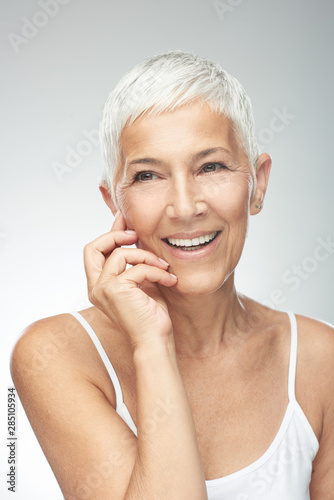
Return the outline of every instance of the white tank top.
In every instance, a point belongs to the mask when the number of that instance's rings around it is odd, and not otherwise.
[[[208,500],[310,500],[309,487],[312,469],[312,462],[319,448],[319,443],[308,420],[295,398],[295,380],[297,353],[297,324],[294,314],[288,312],[291,326],[291,340],[288,385],[288,392],[289,402],[279,430],[273,441],[265,453],[257,460],[248,466],[232,474],[219,478],[206,481]],[[137,429],[124,402],[121,387],[117,376],[97,336],[86,320],[77,311],[71,313],[80,322],[89,335],[99,353],[113,383],[116,395],[116,411],[128,425],[137,436]]]

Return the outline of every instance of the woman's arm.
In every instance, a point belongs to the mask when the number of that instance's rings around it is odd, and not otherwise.
[[[138,444],[136,460],[125,499],[149,499],[201,500],[207,499],[205,481],[193,419],[188,400],[177,365],[174,346],[172,341],[168,341],[165,345],[154,346],[153,348],[138,349],[134,355],[137,380],[137,396]]]
[[[165,305],[155,282],[172,287],[176,281],[166,270],[167,266],[154,255],[139,249],[120,248],[121,245],[132,245],[136,240],[136,235],[127,233],[116,224],[113,231],[97,239],[85,248],[85,264],[90,298],[131,341],[136,376],[138,440],[109,403],[99,383],[90,379],[88,367],[90,358],[81,342],[73,338],[64,342],[64,333],[69,329],[63,318],[55,324],[54,319],[42,320],[31,326],[15,347],[12,358],[13,379],[29,419],[67,500],[119,499],[144,500],[150,499],[207,500],[207,495],[204,476],[194,424],[187,396],[178,368],[171,322]],[[38,352],[53,352],[43,369],[36,372],[30,364]],[[134,265],[127,270],[127,263]]]
[[[319,450],[313,464],[312,477],[310,487],[310,494],[311,500],[332,500],[334,492],[334,406],[333,402],[334,398],[334,385],[332,382],[332,394],[324,414],[323,427]]]
[[[313,377],[315,379],[320,401],[322,420],[322,427],[319,442],[319,449],[317,454],[313,463],[310,491],[311,500],[330,500],[333,498],[334,486],[334,328],[327,324],[308,318],[305,326],[310,333],[309,337],[313,340],[309,345],[309,355],[308,364],[312,367]]]

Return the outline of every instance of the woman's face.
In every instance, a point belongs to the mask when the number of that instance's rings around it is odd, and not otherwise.
[[[246,235],[254,175],[246,156],[236,143],[229,120],[212,112],[206,103],[202,108],[198,102],[161,115],[140,118],[124,129],[120,139],[124,165],[123,177],[118,182],[116,189],[117,200],[127,222],[128,228],[136,230],[139,238],[137,246],[150,251],[170,263],[169,271],[179,277],[175,290],[193,295],[208,293],[218,289],[232,273],[240,258]]]

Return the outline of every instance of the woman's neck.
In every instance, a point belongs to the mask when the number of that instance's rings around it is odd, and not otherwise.
[[[233,338],[239,337],[242,332],[239,325],[245,325],[246,311],[234,286],[234,278],[233,273],[221,288],[212,293],[198,296],[190,295],[183,295],[165,288],[162,293],[167,304],[173,326],[176,350],[178,355],[188,357],[207,357],[221,352],[222,348]]]

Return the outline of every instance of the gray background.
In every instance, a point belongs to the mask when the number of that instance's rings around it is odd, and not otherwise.
[[[212,0],[124,1],[86,0],[27,0],[12,0],[1,4],[2,113],[0,254],[1,258],[1,345],[0,498],[13,498],[6,490],[7,455],[6,440],[6,390],[12,384],[8,368],[8,358],[15,339],[27,325],[40,318],[88,307],[82,251],[85,244],[111,228],[112,219],[98,190],[97,180],[101,169],[100,153],[94,138],[102,106],[109,92],[123,74],[136,63],[151,55],[173,49],[188,50],[216,61],[240,80],[248,92],[253,103],[258,139],[273,157],[273,168],[264,208],[260,216],[252,217],[249,235],[237,275],[238,289],[261,301],[269,301],[276,307],[334,322],[333,293],[333,248],[316,253],[320,240],[333,239],[333,100],[333,1],[290,0],[227,0],[221,2],[220,16]],[[61,499],[61,492],[30,428],[22,408],[18,406],[17,489],[16,499]],[[279,122],[272,119],[285,110],[291,117]],[[68,170],[56,176],[55,166],[62,164]],[[45,4],[54,5],[52,14],[45,14]],[[302,272],[302,277],[292,283],[294,272]],[[76,158],[65,158],[73,150],[77,152]],[[92,137],[88,142],[84,131]]]

